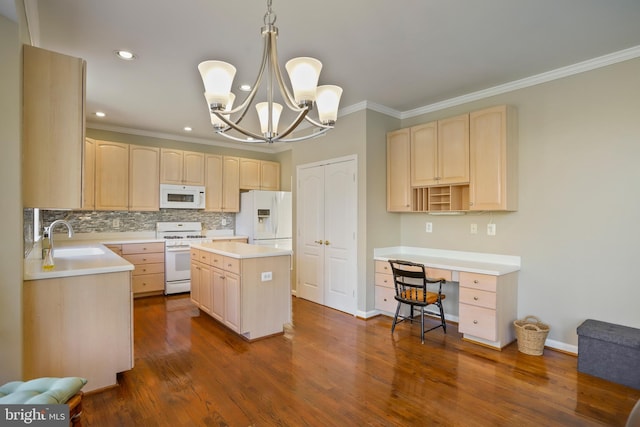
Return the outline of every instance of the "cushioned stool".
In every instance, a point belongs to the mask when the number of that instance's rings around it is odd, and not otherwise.
[[[577,328],[578,338],[578,371],[634,388],[640,389],[640,329],[605,322],[591,319],[587,319]]]
[[[70,420],[70,424],[74,426],[81,426],[82,398],[82,388],[87,382],[85,378],[74,377],[54,378],[46,377],[31,380],[26,382],[18,381],[10,382],[0,386],[0,404],[66,404],[69,406]]]

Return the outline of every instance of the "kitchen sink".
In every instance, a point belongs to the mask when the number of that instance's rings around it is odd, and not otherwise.
[[[72,258],[79,257],[96,256],[103,255],[107,252],[101,248],[97,247],[75,247],[73,248],[54,248],[53,254],[55,258]]]

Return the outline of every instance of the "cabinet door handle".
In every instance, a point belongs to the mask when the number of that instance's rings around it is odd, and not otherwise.
[[[326,245],[330,245],[330,242],[327,240],[325,240],[324,243]]]
[[[473,324],[478,324],[478,322],[479,321],[475,320],[474,319]]]
[[[473,281],[474,284],[478,284],[479,282],[477,279]]]
[[[473,298],[475,301],[478,301],[479,298],[476,296]]]
[[[318,244],[323,244],[323,241],[321,240],[315,240],[317,241],[313,241]]]

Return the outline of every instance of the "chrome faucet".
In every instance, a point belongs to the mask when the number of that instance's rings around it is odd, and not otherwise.
[[[49,244],[49,249],[53,256],[54,243],[53,234],[53,230],[56,225],[61,224],[65,225],[68,230],[68,236],[69,238],[73,237],[73,231],[72,227],[68,221],[62,220],[55,220],[44,230],[48,234]]]

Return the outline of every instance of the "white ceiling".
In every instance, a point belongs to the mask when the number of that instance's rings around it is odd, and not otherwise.
[[[320,84],[336,84],[344,87],[341,108],[368,103],[400,116],[412,110],[628,49],[640,47],[640,0],[626,0],[272,0],[280,35],[278,42],[280,64],[295,56],[313,56],[324,62]],[[197,64],[205,59],[221,59],[237,66],[236,82],[254,82],[262,52],[261,28],[267,0],[33,0],[37,5],[37,27],[35,44],[44,48],[83,58],[87,61],[87,125],[145,133],[214,141]],[[134,62],[118,60],[112,52],[117,49],[130,49],[139,56]],[[98,110],[106,111],[107,117],[99,121],[91,114]],[[194,129],[189,135],[181,129],[187,125]]]

